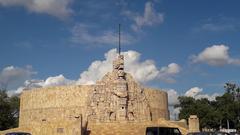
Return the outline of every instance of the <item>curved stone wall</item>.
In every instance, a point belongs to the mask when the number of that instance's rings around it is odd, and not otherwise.
[[[21,94],[20,107],[20,113],[19,124],[20,126],[32,124],[36,124],[44,122],[54,122],[62,120],[67,120],[71,118],[72,117],[78,117],[86,112],[86,106],[88,98],[89,92],[90,94],[93,88],[93,87],[89,85],[85,85],[81,86],[65,86],[55,87],[41,88],[30,90],[26,90]]]
[[[149,88],[145,88],[144,91],[146,95],[148,101],[151,109],[152,115],[153,120],[156,120],[160,118],[165,118],[163,119],[169,120],[168,102],[168,97],[166,92],[164,91],[163,91],[156,89]]]
[[[87,110],[87,104],[88,98],[93,91],[94,87],[89,85],[83,86],[65,86],[57,87],[41,88],[33,90],[28,90],[24,91],[21,95],[20,116],[19,125],[26,125],[40,123],[44,121],[56,121],[61,120],[68,119],[72,117],[78,117],[81,115],[83,116],[83,120],[85,120],[84,116]],[[149,88],[145,88],[144,93],[149,104],[150,109],[152,117],[152,120],[156,120],[160,118],[169,119],[168,105],[167,98],[167,93],[163,91],[155,89]]]

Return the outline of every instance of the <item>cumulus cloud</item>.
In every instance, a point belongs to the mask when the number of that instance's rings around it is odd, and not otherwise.
[[[199,99],[206,98],[211,101],[215,100],[216,97],[220,95],[217,93],[215,93],[211,95],[206,94],[202,94],[203,89],[198,87],[192,87],[194,88],[190,88],[185,94],[185,96],[192,97],[196,99]]]
[[[178,107],[174,108],[173,106],[169,106],[170,118],[170,120],[177,120],[180,118],[178,117],[181,109],[182,108]]]
[[[116,58],[117,56],[116,49],[113,49],[105,53],[105,60],[101,61],[99,60],[93,61],[86,71],[82,72],[78,81],[77,80],[77,84],[93,84],[98,80],[103,77],[106,73],[112,70],[112,63],[115,57]]]
[[[201,92],[202,92],[203,89],[198,87],[194,87],[190,89],[185,93],[185,96],[192,97],[196,97],[196,95],[197,95]]]
[[[20,6],[26,8],[28,11],[38,13],[43,13],[60,18],[60,19],[64,19],[69,16],[69,15],[73,13],[73,11],[69,6],[72,1],[73,0],[0,0],[0,5],[7,7],[16,6]]]
[[[170,119],[172,120],[176,120],[178,119],[178,115],[180,112],[180,107],[173,107],[178,104],[179,104],[179,102],[178,97],[180,96],[178,92],[176,90],[172,89],[169,89],[165,91],[168,93],[168,106],[170,114]]]
[[[225,45],[213,45],[213,46],[205,48],[204,50],[197,55],[193,55],[192,57],[192,61],[195,63],[202,62],[202,63],[206,63],[213,66],[220,66],[228,64],[239,65],[240,65],[240,59],[231,58],[229,55],[229,47]]]
[[[135,51],[129,51],[123,52],[125,59],[125,71],[130,73],[136,80],[142,83],[145,83],[153,80],[160,79],[166,81],[166,79],[169,80],[174,80],[172,77],[177,74],[180,70],[180,66],[175,63],[172,63],[165,67],[158,69],[153,60],[150,60],[140,61],[140,58],[141,54]],[[92,84],[103,77],[106,73],[112,70],[112,62],[117,56],[117,51],[116,49],[112,49],[106,53],[105,54],[105,60],[102,61],[98,60],[94,61],[89,67],[88,70],[81,73],[80,78],[77,82],[79,84]]]
[[[74,81],[67,79],[61,74],[62,75],[60,75],[53,77],[48,77],[45,81],[43,85],[44,86],[54,86],[67,85],[72,84],[76,81]]]
[[[153,4],[153,3],[149,1],[145,3],[145,6],[143,15],[138,14],[140,13],[135,13],[131,11],[127,11],[127,10],[123,12],[123,15],[127,15],[126,16],[134,21],[134,24],[131,26],[133,30],[137,31],[141,30],[142,27],[147,26],[151,26],[163,23],[164,19],[164,17],[163,13],[159,13],[154,9]]]
[[[75,81],[74,80],[70,80],[66,78],[61,74],[60,75],[51,77],[49,77],[45,80],[37,80],[31,79],[33,80],[27,80],[25,81],[23,86],[20,87],[14,92],[18,94],[20,93],[24,90],[26,90],[34,88],[46,87],[53,86],[59,86],[68,85],[75,84]]]
[[[181,68],[178,64],[174,63],[170,63],[168,66],[164,67],[162,67],[160,71],[159,78],[161,78],[161,79],[166,81],[167,82],[172,83],[176,82],[175,81],[171,76],[178,74],[180,72]]]
[[[37,73],[33,71],[31,66],[28,66],[24,68],[17,67],[11,66],[7,66],[9,67],[5,67],[0,73],[0,88],[5,89],[14,89],[14,88],[19,86],[19,85],[23,84],[26,79],[30,79],[32,75],[36,74]]]
[[[178,99],[179,95],[177,91],[173,89],[169,89],[171,90],[167,90],[168,96],[168,102],[169,106],[173,106],[178,104],[179,103]]]
[[[87,24],[78,23],[73,27],[71,31],[72,35],[71,41],[75,42],[73,43],[88,44],[97,46],[108,45],[116,45],[118,42],[118,36],[116,31],[108,30],[103,31],[99,33],[96,33],[96,29],[98,29],[94,26],[86,25]],[[123,33],[125,34],[122,34],[121,42],[124,44],[129,44],[134,42],[135,40],[135,38],[131,35],[127,33]]]

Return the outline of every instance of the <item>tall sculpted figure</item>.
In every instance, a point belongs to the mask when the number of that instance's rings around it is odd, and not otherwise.
[[[114,91],[115,99],[117,104],[116,105],[116,119],[120,121],[123,120],[127,120],[127,109],[128,100],[127,102],[128,96],[128,91],[127,82],[125,77],[124,66],[124,57],[123,55],[119,55],[117,59],[114,61],[113,66],[113,70],[115,78],[114,79]]]

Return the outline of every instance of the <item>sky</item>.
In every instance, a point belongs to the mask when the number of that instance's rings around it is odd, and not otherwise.
[[[169,104],[173,105],[178,102],[177,97],[181,95],[190,96],[197,98],[207,98],[211,100],[215,97],[224,93],[224,83],[231,82],[239,84],[240,62],[240,54],[239,35],[240,27],[239,0],[203,0],[199,1],[187,0],[108,0],[101,1],[94,0],[0,0],[0,87],[7,90],[10,93],[19,93],[25,88],[44,87],[62,85],[92,84],[112,69],[112,60],[117,56],[118,36],[118,24],[121,24],[121,32],[122,52],[125,56],[125,71],[131,73],[138,82],[148,87],[153,87],[166,90],[169,95]]]

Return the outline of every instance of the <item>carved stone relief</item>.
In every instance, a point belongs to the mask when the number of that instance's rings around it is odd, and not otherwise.
[[[149,105],[145,95],[142,88],[134,81],[130,75],[124,72],[124,59],[123,55],[119,55],[117,59],[113,63],[113,71],[104,76],[102,80],[98,82],[91,95],[89,99],[87,113],[87,120],[94,121],[104,122],[125,121],[142,121],[151,120],[151,113]]]

